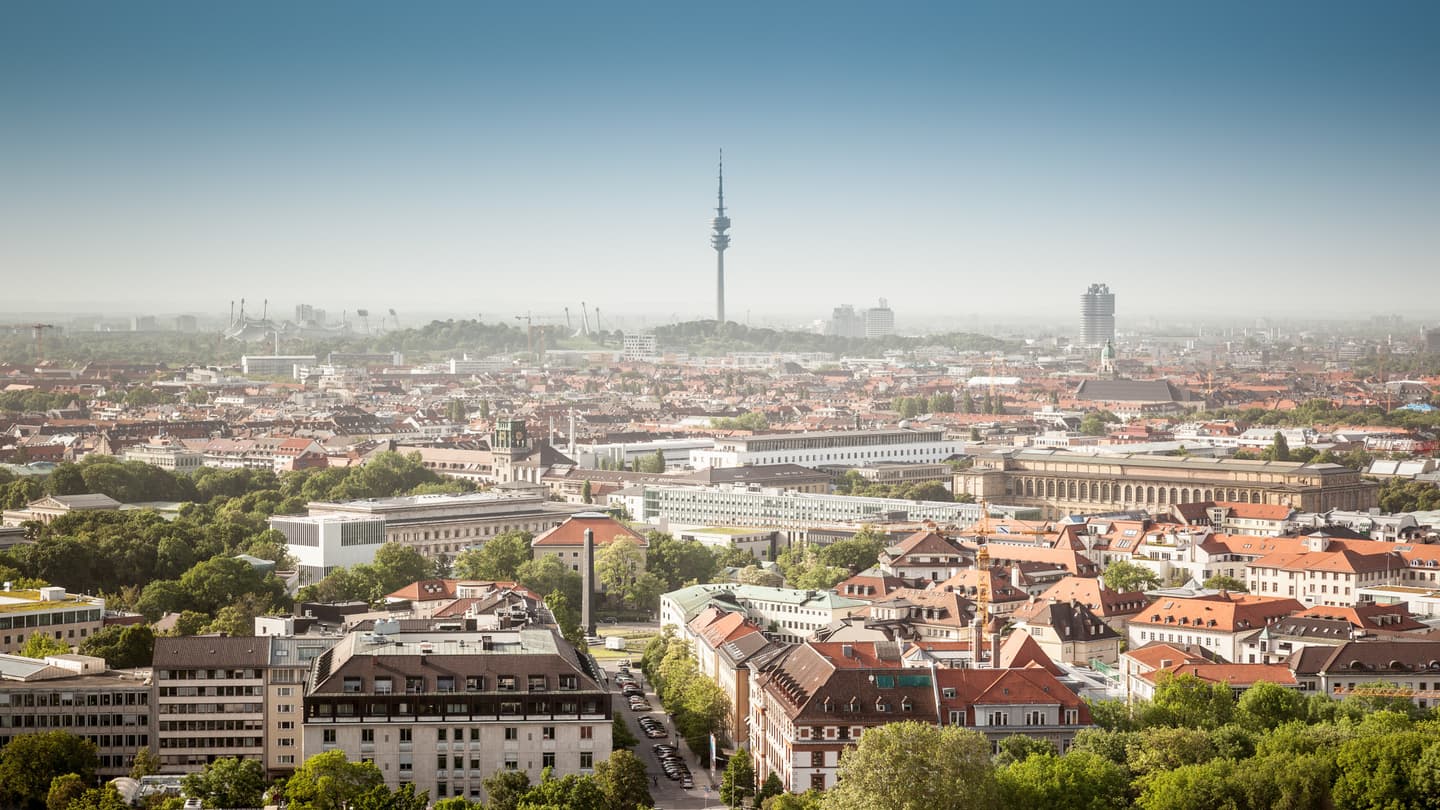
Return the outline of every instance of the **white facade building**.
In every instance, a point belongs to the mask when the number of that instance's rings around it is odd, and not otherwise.
[[[714,439],[712,448],[692,451],[690,461],[695,468],[751,466],[788,463],[809,467],[832,465],[856,466],[882,461],[917,463],[940,463],[964,452],[963,444],[957,439],[947,439],[942,428],[926,429],[895,428],[891,429],[769,434]]]
[[[285,356],[281,355],[259,356],[246,355],[241,358],[242,372],[247,376],[279,377],[286,376],[297,379],[300,368],[315,365],[319,359],[314,355],[305,355]]]
[[[343,515],[319,515],[315,516],[276,516],[269,519],[270,527],[285,535],[287,552],[297,560],[300,585],[318,582],[338,567],[345,567],[372,562],[377,551],[386,542],[386,524],[384,518]]]

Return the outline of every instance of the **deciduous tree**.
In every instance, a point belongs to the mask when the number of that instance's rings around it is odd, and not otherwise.
[[[826,810],[975,810],[997,807],[997,785],[990,757],[990,745],[981,733],[953,726],[941,728],[929,723],[902,721],[866,730],[856,747],[841,755],[837,785],[826,795]]]

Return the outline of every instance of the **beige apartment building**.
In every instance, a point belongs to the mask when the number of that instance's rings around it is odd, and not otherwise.
[[[436,800],[457,796],[481,799],[484,779],[499,770],[524,770],[535,783],[547,767],[557,776],[592,773],[595,763],[608,757],[612,747],[612,698],[587,665],[552,629],[532,628],[495,632],[351,633],[317,661],[305,700],[304,749],[306,756],[341,749],[349,759],[373,761],[392,789],[407,783]]]

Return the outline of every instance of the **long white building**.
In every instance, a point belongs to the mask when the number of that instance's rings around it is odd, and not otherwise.
[[[861,524],[931,520],[944,524],[968,525],[980,519],[982,507],[978,504],[907,500],[798,492],[790,490],[725,485],[706,487],[644,485],[629,488],[610,495],[609,502],[621,504],[638,520],[694,527],[733,526],[803,530],[821,524]],[[1021,519],[1039,517],[1039,509],[992,505],[988,506],[992,515]]]
[[[689,459],[693,467],[732,467],[789,463],[809,467],[828,465],[856,466],[883,461],[915,463],[937,463],[963,453],[963,444],[957,439],[946,439],[942,428],[926,429],[896,428],[888,429],[769,434],[714,439],[714,448],[693,450]]]

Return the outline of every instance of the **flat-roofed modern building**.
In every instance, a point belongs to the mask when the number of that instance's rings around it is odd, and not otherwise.
[[[56,655],[40,660],[0,654],[0,746],[8,745],[15,736],[59,730],[88,739],[97,745],[98,761],[97,776],[104,779],[128,775],[138,749],[153,746],[153,720],[149,670],[110,671],[102,658],[78,655]]]
[[[1162,457],[1145,455],[1095,456],[1052,450],[1017,450],[975,456],[973,467],[954,474],[953,491],[982,499],[1042,509],[1047,519],[1072,514],[1111,512],[1145,509],[1153,513],[1168,511],[1173,504],[1219,501],[1283,505],[1307,512],[1366,509],[1377,505],[1378,483],[1363,480],[1360,473],[1340,465],[1186,457]]]
[[[489,538],[508,531],[526,531],[536,535],[562,523],[572,515],[594,509],[588,506],[549,502],[539,495],[517,495],[487,493],[439,494],[358,500],[341,502],[311,502],[308,506],[309,515],[347,515],[384,519],[386,542],[398,542],[415,548],[426,556],[457,553],[470,547],[482,545]]]
[[[61,587],[47,587],[34,590],[6,590],[0,593],[0,653],[11,653],[19,651],[32,634],[45,634],[72,647],[82,644],[84,640],[102,628],[105,603],[101,598],[69,594]]]
[[[642,521],[663,521],[688,527],[733,526],[802,530],[822,524],[855,524],[905,522],[929,520],[944,524],[969,525],[980,519],[982,507],[978,504],[893,499],[807,493],[776,489],[733,486],[697,487],[646,485],[611,494],[610,503],[623,503],[635,518]],[[991,515],[1022,519],[1039,516],[1039,510],[990,504]]]
[[[305,702],[304,753],[309,756],[330,750],[342,750],[350,760],[374,761],[391,789],[410,782],[436,800],[454,796],[481,799],[484,779],[500,770],[524,770],[535,783],[547,767],[557,776],[592,773],[595,763],[608,757],[612,747],[612,697],[570,645],[548,628],[492,632],[351,633],[315,662]]]
[[[897,428],[889,429],[811,432],[783,434],[764,434],[741,437],[715,438],[713,448],[694,450],[689,457],[694,467],[734,467],[773,464],[795,464],[807,467],[842,465],[857,465],[882,461],[918,463],[942,462],[963,452],[962,443],[957,439],[946,439],[943,428],[925,429]]]
[[[285,535],[287,552],[296,559],[300,585],[307,585],[321,580],[336,568],[371,563],[376,552],[386,541],[386,522],[383,518],[354,515],[273,516],[269,521],[269,526]]]

